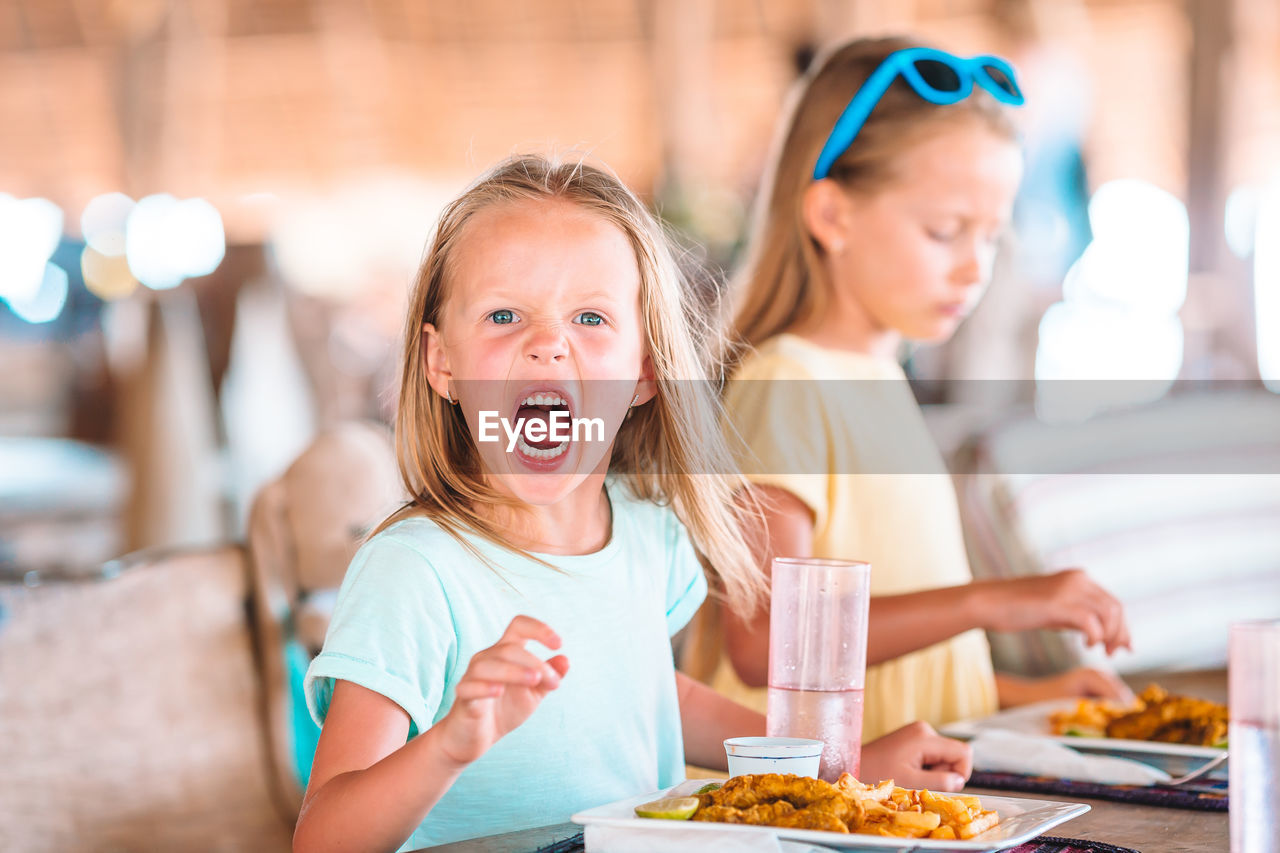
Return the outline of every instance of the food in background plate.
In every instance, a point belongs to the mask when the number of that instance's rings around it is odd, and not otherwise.
[[[943,795],[924,790],[912,790],[896,787],[890,779],[874,786],[865,785],[846,773],[834,785],[821,780],[789,774],[745,775],[731,778],[716,790],[698,794],[699,806],[692,820],[913,838],[969,839],[999,824],[997,812],[982,809],[978,797]]]
[[[1153,683],[1141,692],[1133,706],[1122,706],[1102,700],[1081,699],[1073,711],[1055,712],[1049,716],[1053,734],[1153,741],[1202,746],[1225,746],[1228,734],[1228,710],[1225,705],[1187,696],[1172,695]]]

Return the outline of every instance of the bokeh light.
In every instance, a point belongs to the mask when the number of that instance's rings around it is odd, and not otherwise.
[[[126,255],[130,272],[143,284],[152,289],[161,290],[177,287],[186,278],[207,275],[215,270],[225,254],[225,234],[220,213],[207,201],[201,198],[180,200],[168,194],[146,196],[135,205],[128,218],[125,237]]]
[[[45,286],[46,265],[59,243],[62,233],[63,213],[57,205],[44,198],[17,199],[9,195],[0,193],[0,297],[12,305],[16,302],[29,304]]]
[[[1280,394],[1280,178],[1271,183],[1264,194],[1258,207],[1255,241],[1254,279],[1255,307],[1259,373],[1266,387]]]
[[[271,233],[272,257],[283,278],[295,289],[319,298],[348,303],[366,293],[371,279],[385,275],[406,282],[416,267],[432,225],[442,208],[465,182],[460,180],[457,185],[427,182],[408,173],[366,175],[343,186],[330,195],[299,198],[281,210]]]
[[[90,246],[86,246],[81,257],[81,270],[86,288],[98,298],[108,301],[122,298],[129,295],[138,287],[139,283],[130,270],[126,259],[123,254],[112,256],[101,253]]]
[[[1094,239],[1068,271],[1063,287],[1063,301],[1052,305],[1041,319],[1035,365],[1037,415],[1047,421],[1082,420],[1108,408],[1153,402],[1166,394],[1181,371],[1184,353],[1184,334],[1178,312],[1186,300],[1189,272],[1189,219],[1185,205],[1173,195],[1145,181],[1127,179],[1109,182],[1100,187],[1088,204]],[[1091,380],[1087,388],[1054,380]],[[1103,386],[1106,380],[1140,380]]]
[[[86,207],[81,217],[82,234],[87,245],[101,255],[111,257],[125,255],[125,233],[127,220],[135,205],[134,201],[124,193],[114,192],[94,197]]]
[[[1190,226],[1186,206],[1172,194],[1145,181],[1126,178],[1102,184],[1090,200],[1088,213],[1094,238],[1069,275],[1064,286],[1064,297],[1069,300],[1087,299],[1091,296],[1149,311],[1177,311],[1185,301],[1187,288]]]
[[[1224,216],[1224,229],[1226,241],[1230,249],[1237,257],[1247,258],[1254,250],[1260,194],[1257,187],[1249,185],[1238,187],[1230,193],[1226,201]]]
[[[38,324],[50,322],[60,315],[67,299],[68,291],[68,277],[66,271],[52,263],[46,263],[36,289],[31,295],[7,299],[10,309],[20,318],[29,323]]]

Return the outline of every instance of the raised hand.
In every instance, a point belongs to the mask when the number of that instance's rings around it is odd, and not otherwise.
[[[1038,629],[1074,629],[1084,634],[1087,645],[1104,644],[1108,655],[1120,648],[1130,648],[1130,637],[1121,603],[1079,568],[1049,574],[1006,580],[976,582],[973,587],[980,589],[983,600],[981,608],[983,627],[998,631],[1016,631]]]
[[[457,685],[455,703],[448,713],[436,726],[441,732],[441,746],[447,756],[462,766],[478,759],[500,738],[524,722],[533,712],[545,696],[558,687],[570,666],[565,655],[558,655],[544,662],[524,647],[527,641],[536,640],[552,650],[560,648],[561,638],[543,622],[527,616],[516,616],[497,643],[473,656],[466,672]]]

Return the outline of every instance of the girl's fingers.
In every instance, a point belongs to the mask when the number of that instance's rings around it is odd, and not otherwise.
[[[1118,677],[1108,672],[1093,669],[1089,669],[1089,694],[1106,699],[1129,703],[1133,701],[1134,695],[1128,686]]]
[[[936,771],[945,770],[961,777],[961,787],[972,773],[972,750],[969,744],[939,735],[933,738],[923,747],[921,755],[923,766]],[[948,788],[948,790],[958,790],[958,788]]]
[[[511,642],[522,643],[529,640],[536,640],[551,649],[558,649],[561,644],[561,639],[557,633],[541,621],[525,615],[517,615],[510,623],[498,643]]]
[[[912,782],[912,786],[917,786],[931,790],[953,792],[960,791],[965,785],[966,777],[954,772],[943,770],[921,770]]]
[[[471,702],[476,700],[493,698],[501,694],[504,688],[502,684],[484,681],[464,679],[457,684],[455,692],[456,700],[460,702]]]
[[[479,658],[501,660],[533,670],[541,670],[544,666],[543,660],[525,648],[522,644],[504,642],[478,653],[474,659]]]
[[[1103,637],[1103,627],[1098,615],[1088,608],[1084,608],[1073,613],[1071,620],[1075,628],[1084,634],[1087,646],[1091,647],[1098,643]]]
[[[1094,609],[1102,626],[1103,632],[1102,638],[1104,642],[1107,653],[1112,654],[1122,643],[1122,636],[1127,633],[1125,626],[1123,607],[1120,602],[1099,587],[1089,603]]]
[[[1093,646],[1104,642],[1106,634],[1105,630],[1101,617],[1096,613],[1090,612],[1086,618],[1086,628],[1085,632],[1088,639],[1088,645]]]
[[[552,665],[549,661],[544,661],[522,646],[508,643],[503,643],[487,651],[500,659],[525,667],[530,671],[538,674],[538,678],[530,682],[545,690],[556,689],[564,672]],[[562,655],[556,657],[563,662],[564,671],[568,668],[568,660]]]
[[[533,667],[493,657],[482,657],[478,654],[472,661],[463,680],[471,679],[513,685],[529,687],[540,683],[547,676],[542,666]]]
[[[545,691],[555,689],[568,668],[568,659],[561,655],[553,659],[556,663],[546,662],[524,649],[514,645],[504,644],[481,652],[473,658],[464,680],[473,678],[481,680],[528,687],[536,686]]]
[[[546,664],[552,667],[558,675],[562,678],[566,675],[569,669],[569,662],[567,657],[563,655],[558,655],[547,660]]]

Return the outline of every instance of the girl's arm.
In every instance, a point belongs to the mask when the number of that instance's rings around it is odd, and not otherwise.
[[[308,786],[293,839],[294,851],[336,849],[395,850],[409,837],[466,766],[448,757],[441,745],[440,729],[433,727],[406,745],[410,717],[389,698],[350,682],[338,680],[319,740]]]
[[[766,732],[766,716],[737,703],[706,685],[681,672],[677,672],[676,676],[685,752],[686,762],[710,769],[727,770],[727,760],[723,741],[731,737],[764,736]]]
[[[1089,645],[1103,641],[1109,653],[1130,644],[1121,604],[1077,568],[1049,575],[994,581],[977,581],[965,585],[870,599],[867,664],[877,664],[940,642],[976,627],[1003,632],[1053,627],[1082,631]],[[769,541],[762,567],[767,575],[774,555],[801,557],[813,555],[813,517],[807,506],[790,491],[768,486],[758,488]],[[767,684],[769,614],[767,606],[746,622],[731,612],[725,616],[725,636],[728,655],[739,677],[748,685],[761,686]]]
[[[791,492],[778,487],[753,487],[765,521],[765,545],[762,560],[762,569],[767,579],[770,575],[773,556],[804,557],[813,555],[813,515],[807,506]],[[723,624],[726,652],[739,678],[750,687],[767,685],[770,623],[770,612],[767,597],[764,607],[757,609],[753,617],[745,621],[730,609],[725,610]]]
[[[404,843],[462,772],[508,732],[522,723],[568,671],[568,661],[562,654],[544,662],[524,648],[527,640],[538,640],[550,649],[560,648],[561,640],[547,625],[526,616],[516,616],[495,645],[476,654],[456,686],[454,706],[440,721],[407,744],[409,715],[387,697],[347,681],[338,680],[324,723],[293,841],[294,850],[396,850]]]
[[[925,723],[917,721],[863,746],[861,765],[863,781],[872,782],[893,778],[901,786],[950,791],[960,790],[971,773],[971,751],[966,744],[939,735]],[[684,739],[686,762],[711,769],[727,770],[727,762],[723,741],[730,737],[766,735],[766,719],[764,715],[740,705],[683,673],[676,673]]]
[[[1125,682],[1112,673],[1087,667],[1078,667],[1059,674],[1042,678],[1023,678],[997,672],[995,676],[999,704],[1002,709],[1067,696],[1095,697],[1127,704],[1133,703],[1135,699],[1133,692]]]

